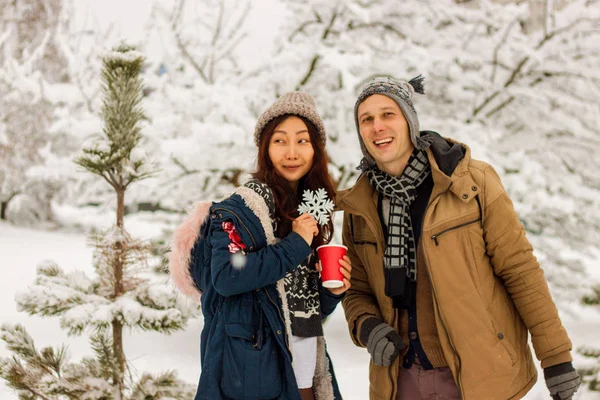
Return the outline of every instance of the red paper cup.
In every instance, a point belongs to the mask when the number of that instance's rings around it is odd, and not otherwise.
[[[322,268],[321,275],[321,279],[325,288],[338,288],[343,286],[344,275],[340,271],[341,265],[339,262],[347,252],[347,247],[342,245],[328,244],[317,247],[318,257]]]

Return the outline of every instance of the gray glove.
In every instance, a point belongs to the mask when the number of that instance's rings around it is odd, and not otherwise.
[[[553,366],[544,369],[544,375],[548,389],[553,400],[571,400],[581,384],[581,379],[571,362],[567,362]]]
[[[403,343],[401,337],[395,332],[393,328],[379,319],[374,317],[368,319],[362,324],[360,338],[363,343],[367,345],[367,349],[372,358],[374,364],[380,366],[390,366],[400,353],[406,347]]]

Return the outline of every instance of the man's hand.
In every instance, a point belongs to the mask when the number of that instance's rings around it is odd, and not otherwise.
[[[544,375],[548,389],[553,400],[571,400],[581,384],[581,379],[571,362],[567,362],[553,366],[544,369]]]
[[[379,319],[374,317],[366,320],[361,327],[361,341],[367,345],[367,349],[371,356],[374,364],[380,366],[390,366],[400,353],[406,347],[403,343],[401,337],[395,332],[393,328]]]

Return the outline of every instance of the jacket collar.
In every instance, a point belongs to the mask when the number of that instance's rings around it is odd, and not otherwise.
[[[467,203],[473,199],[479,192],[480,188],[476,185],[469,171],[469,164],[471,160],[471,150],[467,145],[450,138],[445,138],[433,131],[423,131],[422,136],[432,138],[432,145],[427,150],[428,157],[430,161],[434,183],[434,187],[430,199],[433,199],[447,189],[463,202]]]
[[[374,218],[378,218],[377,214],[378,198],[378,193],[369,182],[368,178],[365,174],[361,174],[355,184],[351,188],[337,192],[336,197],[336,211],[349,209],[351,211],[355,213],[375,213]]]

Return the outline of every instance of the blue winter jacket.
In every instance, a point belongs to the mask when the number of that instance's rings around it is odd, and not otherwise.
[[[279,240],[275,238],[267,206],[262,197],[249,188],[241,187],[229,198],[210,207],[208,220],[203,224],[191,251],[189,267],[193,284],[200,290],[204,325],[201,335],[201,375],[195,400],[242,399],[301,399],[292,366],[292,358],[289,348],[290,323],[283,280],[286,274],[296,268],[310,253],[311,249],[300,235],[294,232]],[[327,354],[324,340],[321,336],[318,340],[317,366],[313,386],[317,400],[341,399],[331,362]],[[233,263],[229,246],[232,241],[223,228],[223,222],[233,222],[246,250],[236,253]],[[321,286],[320,291],[321,311],[323,319],[332,313],[343,296],[335,296]]]

